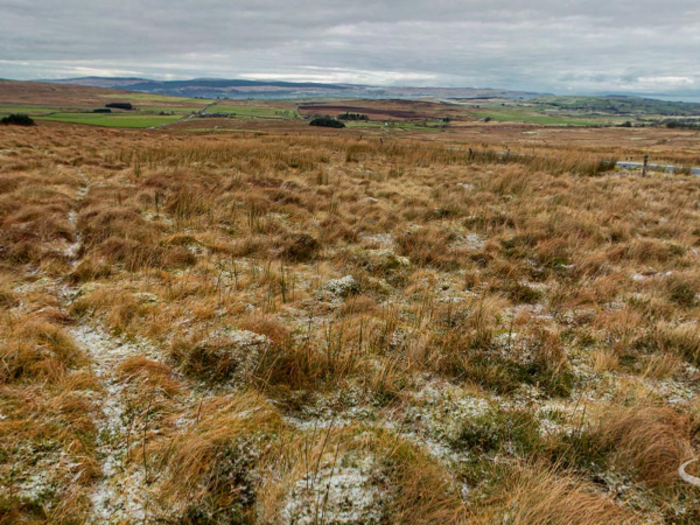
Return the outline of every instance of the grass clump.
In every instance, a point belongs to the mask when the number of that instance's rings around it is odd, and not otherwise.
[[[243,393],[235,396],[215,398],[200,406],[198,421],[185,433],[162,449],[163,461],[168,462],[167,477],[161,492],[162,504],[170,507],[168,514],[175,517],[175,522],[185,525],[204,523],[218,524],[231,523],[252,523],[258,494],[259,478],[265,457],[269,452],[283,426],[278,414],[264,399],[253,393]]]

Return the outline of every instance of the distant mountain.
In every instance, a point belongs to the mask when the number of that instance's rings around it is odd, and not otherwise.
[[[562,109],[602,114],[611,114],[623,116],[648,115],[679,116],[695,116],[700,115],[700,104],[691,102],[666,100],[658,98],[643,97],[626,94],[617,94],[601,96],[577,96],[545,97],[533,98],[533,102],[544,104]]]
[[[4,80],[0,80],[0,99],[4,104],[33,105],[41,105],[45,107],[55,106],[69,108],[103,107],[105,103],[125,100],[124,96],[128,97],[129,93],[121,89],[112,88],[106,89],[90,86],[68,84],[58,85],[54,83]]]
[[[492,98],[523,99],[551,95],[547,93],[537,93],[491,89],[419,87],[394,87],[325,83],[270,81],[259,81],[236,79],[211,79],[207,78],[187,80],[165,81],[137,78],[83,77],[79,78],[41,81],[45,82],[127,90],[158,94],[187,97],[245,99],[251,98],[262,99],[297,99],[312,98],[405,99],[428,98],[459,99]]]
[[[633,97],[658,100],[669,101],[695,103],[700,103],[700,91],[681,91],[679,92],[666,93],[660,92],[636,92],[614,93],[595,94],[595,96],[612,97]]]
[[[134,84],[138,84],[144,82],[148,82],[147,79],[132,77],[134,78],[104,77],[79,77],[81,78],[63,79],[56,80],[54,79],[41,79],[36,82],[77,85],[92,87],[109,88],[113,89],[118,88],[124,88]]]

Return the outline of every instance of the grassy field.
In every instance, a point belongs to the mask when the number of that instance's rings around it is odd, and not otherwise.
[[[141,112],[156,113],[164,112],[165,113],[172,113],[180,115],[186,115],[197,112],[202,109],[204,105],[195,107],[189,106],[182,107],[180,106],[163,106],[155,105],[151,106],[145,105],[139,105],[137,109]]]
[[[62,109],[55,107],[46,107],[26,105],[0,105],[0,116],[4,116],[15,113],[26,114],[32,116],[39,116],[54,113]],[[83,111],[87,108],[72,108]],[[71,108],[65,108],[65,110],[69,110]]]
[[[496,122],[514,122],[554,126],[590,126],[613,125],[620,124],[626,120],[619,117],[615,118],[602,116],[593,117],[553,114],[547,114],[542,107],[529,107],[505,106],[491,105],[483,109],[473,110],[472,113],[481,119],[488,118]]]
[[[178,120],[182,117],[177,115],[171,116],[161,116],[149,114],[120,113],[106,114],[84,113],[55,113],[47,116],[36,117],[36,119],[79,124],[107,127],[138,128],[147,128],[171,123]]]
[[[700,270],[700,178],[613,170],[613,161],[652,152],[655,157],[689,165],[700,159],[696,133],[681,130],[554,128],[483,124],[436,133],[414,130],[372,138],[360,128],[312,129],[306,121],[212,119],[212,125],[242,125],[210,132],[201,128],[204,118],[155,130],[126,130],[42,123],[34,128],[0,127],[0,493],[0,524],[397,524],[692,524],[700,521],[700,493],[677,477],[680,463],[695,456],[700,438]],[[125,113],[94,119],[154,119]]]
[[[442,127],[436,123],[422,123],[416,122],[394,121],[387,122],[381,121],[348,121],[344,124],[349,128],[359,130],[366,132],[384,134],[407,132],[432,133],[442,131]]]
[[[0,81],[0,117],[15,113],[27,114],[39,120],[80,124],[104,127],[147,128],[175,122],[183,116],[200,110],[215,101],[208,100],[134,93],[81,86],[62,85],[28,82]],[[133,101],[134,111],[124,112],[117,110],[109,114],[91,113],[95,108],[103,108],[107,103]],[[157,115],[162,112],[168,115]]]
[[[248,119],[296,119],[301,118],[297,110],[279,106],[263,105],[255,105],[233,104],[222,101],[211,107],[208,111],[214,113],[219,112],[228,113],[235,118]]]
[[[103,98],[109,99],[139,102],[166,102],[170,105],[181,105],[204,106],[216,102],[216,100],[212,99],[189,98],[183,97],[176,97],[168,95],[162,95],[147,93],[141,93],[130,92],[126,93],[107,93],[99,95]]]

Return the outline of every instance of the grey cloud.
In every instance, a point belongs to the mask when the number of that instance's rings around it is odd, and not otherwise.
[[[328,80],[349,82],[498,87],[555,91],[574,90],[579,92],[650,89],[672,91],[700,88],[700,7],[696,1],[672,0],[660,5],[658,0],[535,1],[413,0],[404,1],[296,0],[286,2],[267,0],[123,0],[117,3],[103,0],[0,0],[0,77],[23,78],[79,76],[85,74],[131,74],[164,78],[202,76]]]

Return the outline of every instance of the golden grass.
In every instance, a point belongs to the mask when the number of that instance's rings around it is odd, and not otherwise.
[[[240,519],[254,510],[250,506],[255,500],[257,486],[253,471],[270,451],[271,441],[284,427],[276,411],[260,396],[254,393],[248,393],[227,397],[213,398],[197,407],[194,421],[189,429],[173,438],[161,451],[160,460],[166,470],[167,478],[161,488],[161,502],[171,515],[180,515],[183,523],[196,522],[196,516],[222,513],[232,519]]]
[[[610,169],[605,160],[640,154],[614,130],[590,130],[591,147],[555,139],[549,145],[527,146],[517,132],[484,128],[481,139],[459,143],[448,134],[430,141],[365,138],[349,134],[189,135],[39,126],[32,130],[3,130],[0,138],[0,480],[13,489],[0,500],[0,523],[87,523],[99,506],[92,497],[110,483],[143,492],[145,518],[138,503],[112,510],[124,524],[160,519],[170,523],[282,523],[315,497],[317,510],[331,490],[321,483],[292,492],[311,479],[348,475],[381,510],[366,523],[640,523],[676,519],[690,523],[698,510],[691,491],[678,486],[674,471],[696,443],[699,285],[697,263],[700,181],[687,175],[640,178]],[[51,465],[55,472],[39,495],[27,488],[37,471]],[[692,155],[669,145],[662,155],[688,161]],[[562,130],[563,137],[582,137],[577,130]],[[115,460],[121,470],[109,474],[108,461]]]
[[[614,410],[606,414],[601,424],[602,442],[613,448],[616,462],[623,468],[631,468],[642,481],[652,484],[670,484],[679,483],[677,473],[678,466],[693,455],[690,439],[690,418],[666,407],[646,407],[642,406],[629,409]]]
[[[494,523],[505,522],[520,525],[550,524],[555,525],[590,525],[603,523],[628,524],[637,523],[636,518],[631,514],[626,512],[609,499],[596,493],[593,486],[570,479],[558,477],[554,472],[540,468],[525,467],[516,469],[505,478],[500,496],[482,511],[477,513],[474,523]]]

